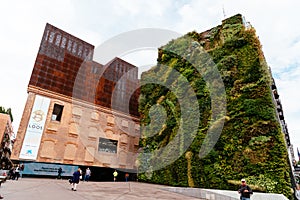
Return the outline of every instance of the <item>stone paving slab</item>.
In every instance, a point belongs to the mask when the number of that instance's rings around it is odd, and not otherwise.
[[[77,187],[77,191],[72,191],[70,185],[67,180],[48,179],[38,178],[22,178],[17,181],[13,180],[8,180],[4,183],[2,185],[0,189],[0,193],[5,199],[14,200],[67,200],[71,199],[74,200],[95,200],[99,199],[104,200],[123,200],[127,199],[134,200],[152,200],[157,199],[168,200],[172,199],[177,200],[195,200],[200,198],[185,196],[185,195],[165,190],[166,186],[134,182],[81,182]]]

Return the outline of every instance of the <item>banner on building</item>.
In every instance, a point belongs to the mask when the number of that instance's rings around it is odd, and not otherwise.
[[[26,131],[25,136],[22,147],[21,149],[19,158],[21,159],[25,159],[36,160],[43,132],[50,103],[50,99],[42,96],[36,95],[36,96],[32,110],[29,121]]]
[[[58,174],[58,170],[61,166],[62,169],[62,173],[61,176],[72,176],[75,171],[77,171],[78,167],[79,166],[66,165],[56,164],[46,163],[28,162],[30,163],[25,162],[24,165],[24,170],[22,173],[22,174],[27,175],[38,175],[53,176],[57,176]]]

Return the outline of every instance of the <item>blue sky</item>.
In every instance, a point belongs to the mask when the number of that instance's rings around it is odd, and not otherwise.
[[[1,1],[0,12],[1,31],[0,33],[1,77],[0,81],[1,89],[0,105],[12,109],[15,120],[13,124],[16,133],[27,98],[27,87],[44,29],[47,22],[76,36],[96,46],[113,37],[124,32],[142,28],[159,28],[172,30],[182,34],[194,30],[201,32],[220,24],[224,18],[223,11],[224,7],[226,18],[241,12],[255,28],[262,44],[264,53],[268,64],[271,68],[277,85],[292,143],[295,149],[300,146],[300,94],[297,87],[300,82],[300,29],[299,22],[300,14],[299,10],[300,2],[295,0],[280,1],[276,0],[268,0],[264,1],[252,0],[241,1],[235,0],[227,0],[223,1],[217,0],[187,0],[183,1],[159,0],[148,1],[144,0],[116,0],[112,1],[96,0],[81,1],[75,0],[29,1]],[[142,56],[128,56],[128,60],[137,65],[143,65],[155,62],[156,52],[152,50],[145,53],[149,55],[147,59]],[[141,58],[134,61],[134,57]]]

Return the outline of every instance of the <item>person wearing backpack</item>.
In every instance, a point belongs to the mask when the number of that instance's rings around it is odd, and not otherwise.
[[[72,185],[72,191],[77,191],[77,190],[76,188],[79,183],[80,178],[81,174],[80,171],[82,170],[79,168],[78,167],[77,171],[74,172],[73,175],[71,183]]]

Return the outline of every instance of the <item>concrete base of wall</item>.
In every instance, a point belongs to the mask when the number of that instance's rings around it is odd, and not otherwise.
[[[240,196],[237,191],[221,190],[208,189],[196,188],[192,188],[172,187],[166,187],[168,188],[164,188],[164,189],[172,192],[179,193],[184,195],[203,199],[212,200],[239,200]],[[289,200],[283,194],[263,193],[259,193],[255,192],[251,197],[251,200]]]

